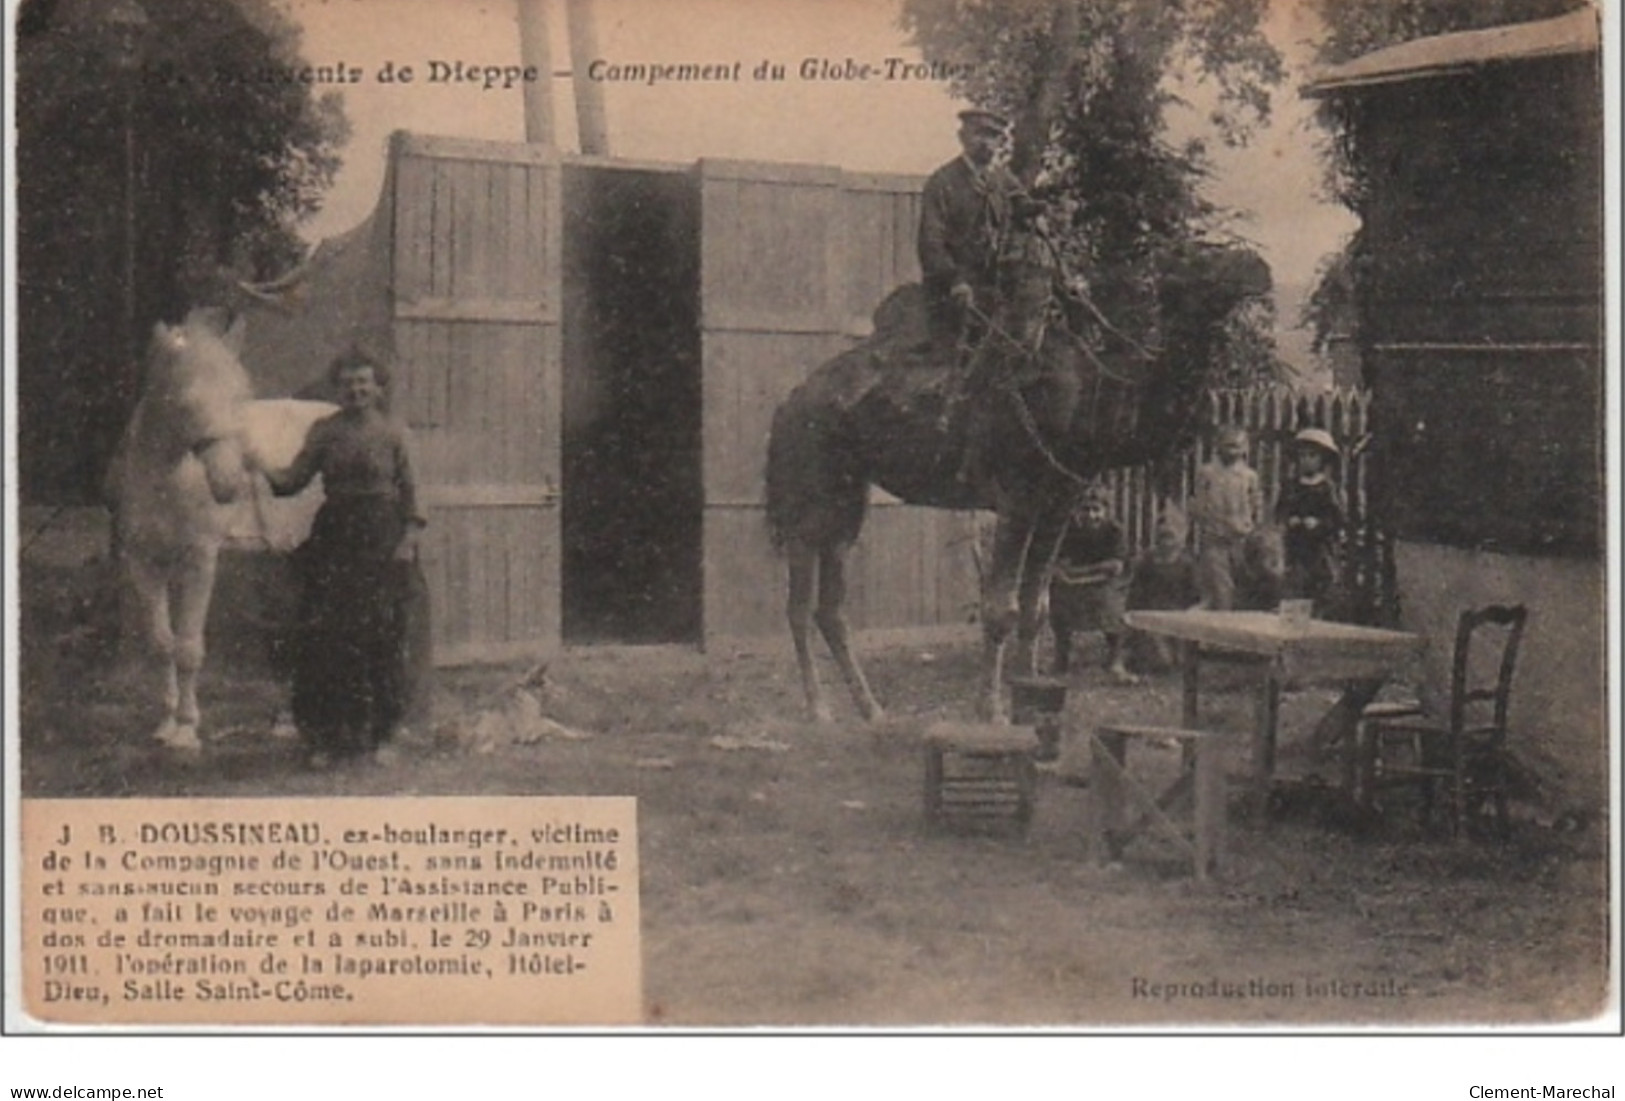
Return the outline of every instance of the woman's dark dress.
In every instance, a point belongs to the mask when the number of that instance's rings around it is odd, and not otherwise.
[[[404,428],[373,409],[361,413],[342,411],[316,423],[294,465],[272,481],[278,494],[296,493],[320,473],[326,497],[306,542],[295,552],[295,568],[302,581],[301,632],[296,650],[292,701],[295,723],[313,748],[339,753],[363,752],[386,740],[405,715],[411,690],[407,655],[409,602],[422,585],[416,561],[397,561],[395,554],[409,525],[421,526]]]

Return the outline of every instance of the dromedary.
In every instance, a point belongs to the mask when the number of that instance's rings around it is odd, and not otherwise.
[[[984,571],[981,606],[985,645],[980,709],[996,722],[1007,715],[1001,690],[1005,644],[1014,630],[1026,666],[1032,665],[1042,594],[1070,510],[1081,485],[1111,468],[1168,458],[1190,440],[1220,328],[1239,304],[1270,289],[1268,268],[1254,253],[1241,247],[1193,246],[1163,262],[1157,293],[1162,345],[1152,353],[1120,341],[1118,350],[1096,350],[1068,325],[1041,239],[1019,234],[1000,262],[1001,293],[983,342],[967,369],[920,359],[918,346],[899,336],[919,307],[917,287],[897,291],[876,313],[877,337],[819,367],[777,410],[772,424],[766,475],[767,515],[772,537],[789,559],[788,615],[809,710],[816,720],[830,717],[810,650],[810,626],[816,621],[864,717],[882,714],[851,648],[843,612],[846,557],[863,524],[870,485],[878,485],[907,503],[950,509],[991,508],[998,515],[990,564]],[[978,419],[984,430],[978,461],[968,478],[962,462],[967,434]],[[966,394],[955,377],[962,370],[972,381]]]

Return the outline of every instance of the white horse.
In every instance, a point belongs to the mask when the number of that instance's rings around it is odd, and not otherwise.
[[[246,322],[241,317],[222,334],[213,310],[196,310],[178,327],[157,323],[149,350],[144,390],[119,446],[108,480],[120,556],[140,611],[140,625],[151,653],[162,666],[164,715],[155,737],[164,744],[183,751],[199,749],[197,679],[205,654],[204,634],[222,541],[254,530],[271,549],[287,549],[302,538],[320,496],[298,500],[289,509],[276,507],[257,468],[288,465],[312,423],[335,408],[324,402],[254,402],[250,379],[239,358]]]

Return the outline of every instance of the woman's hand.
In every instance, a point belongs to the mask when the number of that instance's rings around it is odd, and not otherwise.
[[[419,539],[418,529],[410,526],[397,545],[393,558],[397,561],[409,562],[416,559]]]

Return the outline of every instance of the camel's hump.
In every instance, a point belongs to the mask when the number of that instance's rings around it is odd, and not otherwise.
[[[924,288],[916,282],[899,286],[887,296],[874,311],[872,318],[874,337],[889,343],[915,345],[924,343],[928,336]]]
[[[918,284],[905,284],[888,295],[874,311],[874,333],[817,368],[797,390],[797,396],[803,403],[847,410],[864,399],[883,394],[890,403],[906,407],[922,396],[931,404],[939,404],[954,375],[952,365],[939,362],[929,353],[923,288]]]

